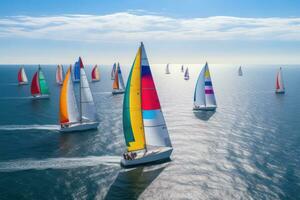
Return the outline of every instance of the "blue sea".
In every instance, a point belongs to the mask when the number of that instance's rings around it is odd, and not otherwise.
[[[195,81],[203,65],[188,65],[190,73],[190,80],[185,81],[179,65],[170,65],[171,74],[165,75],[165,65],[152,64],[152,72],[174,149],[170,162],[160,164],[129,169],[123,169],[118,165],[125,146],[122,128],[122,109],[123,95],[111,96],[112,82],[110,78],[111,66],[100,65],[101,82],[90,83],[100,121],[99,129],[87,132],[63,134],[59,132],[58,117],[60,87],[55,82],[55,65],[41,65],[50,89],[51,97],[47,100],[31,100],[30,95],[30,85],[18,86],[17,77],[19,66],[13,65],[0,65],[0,200],[43,199],[203,199],[300,199],[300,66],[260,65],[251,65],[243,66],[244,76],[238,77],[237,72],[238,66],[210,64],[210,69],[218,107],[216,112],[192,112]],[[279,67],[283,67],[283,74],[286,90],[284,95],[274,94],[276,72]],[[25,69],[30,80],[37,69],[37,65],[25,65]],[[131,66],[121,65],[125,81]],[[86,66],[89,79],[92,66]]]

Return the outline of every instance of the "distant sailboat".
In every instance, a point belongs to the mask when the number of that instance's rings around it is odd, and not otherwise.
[[[34,75],[31,84],[31,93],[34,99],[40,99],[49,98],[49,89],[46,82],[44,75],[41,69],[40,65],[39,64],[38,70]]]
[[[189,71],[187,66],[185,73],[184,74],[184,78],[185,80],[189,80]]]
[[[121,70],[119,63],[118,62],[116,71],[115,73],[113,85],[113,89],[112,94],[121,94],[125,92],[125,87],[122,75]]]
[[[28,80],[26,75],[24,67],[21,67],[18,72],[18,81],[19,85],[24,85],[28,84]]]
[[[216,109],[217,108],[216,101],[214,93],[213,87],[209,70],[207,62],[199,74],[199,76],[196,85],[194,95],[194,110],[198,110],[211,111]]]
[[[281,66],[277,74],[276,79],[276,91],[274,91],[278,94],[282,94],[285,93],[285,89],[284,85],[282,71],[282,69]]]
[[[181,68],[181,72],[184,72],[184,66],[182,64]]]
[[[238,74],[239,76],[243,76],[243,72],[241,66],[240,66],[238,70]]]
[[[121,160],[121,164],[126,167],[127,167],[159,161],[170,159],[169,158],[173,150],[166,125],[161,108],[152,75],[143,43],[141,43],[132,66],[129,76],[124,97],[123,108],[123,129],[127,148],[127,152],[123,154],[124,158]]]
[[[75,61],[73,72],[73,82],[80,82],[80,64],[78,60],[76,63]]]
[[[68,70],[61,90],[60,101],[60,116],[61,132],[83,131],[91,129],[97,129],[99,124],[95,106],[84,68],[81,58],[79,56],[80,76],[79,103],[79,110],[77,107],[77,103],[75,95],[74,88],[73,84],[71,80],[71,65]]]
[[[169,66],[169,62],[166,66],[166,74],[170,74]]]
[[[64,75],[63,70],[63,66],[61,65],[57,65],[56,74],[56,81],[58,85],[62,85],[63,81],[63,73]]]
[[[111,75],[111,80],[114,80],[116,71],[116,63],[114,63],[112,68]]]
[[[100,81],[100,74],[99,70],[98,65],[95,65],[93,69],[91,74],[92,80],[93,82]]]

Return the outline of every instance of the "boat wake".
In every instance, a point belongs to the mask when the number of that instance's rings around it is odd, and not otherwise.
[[[28,97],[1,97],[0,100],[17,100],[28,99],[32,99],[32,97],[30,96],[26,96]]]
[[[0,125],[0,130],[10,131],[21,130],[57,130],[57,132],[60,128],[60,126],[58,125]]]
[[[83,167],[89,167],[93,166],[102,165],[119,166],[120,161],[120,157],[116,156],[88,156],[90,157],[76,158],[51,158],[43,160],[28,159],[24,160],[15,160],[4,162],[0,162],[0,172],[9,172],[29,170],[34,170],[57,169],[67,169]]]

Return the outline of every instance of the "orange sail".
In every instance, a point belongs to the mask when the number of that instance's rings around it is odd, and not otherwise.
[[[115,75],[115,76],[113,84],[113,89],[119,89],[119,85],[118,74],[118,70],[116,70]]]

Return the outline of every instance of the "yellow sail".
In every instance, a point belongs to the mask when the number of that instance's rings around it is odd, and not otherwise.
[[[124,98],[123,124],[124,128],[124,132],[127,145],[128,151],[133,151],[140,150],[145,148],[145,137],[143,123],[141,107],[141,48],[139,48],[133,65],[131,71],[128,81]]]

